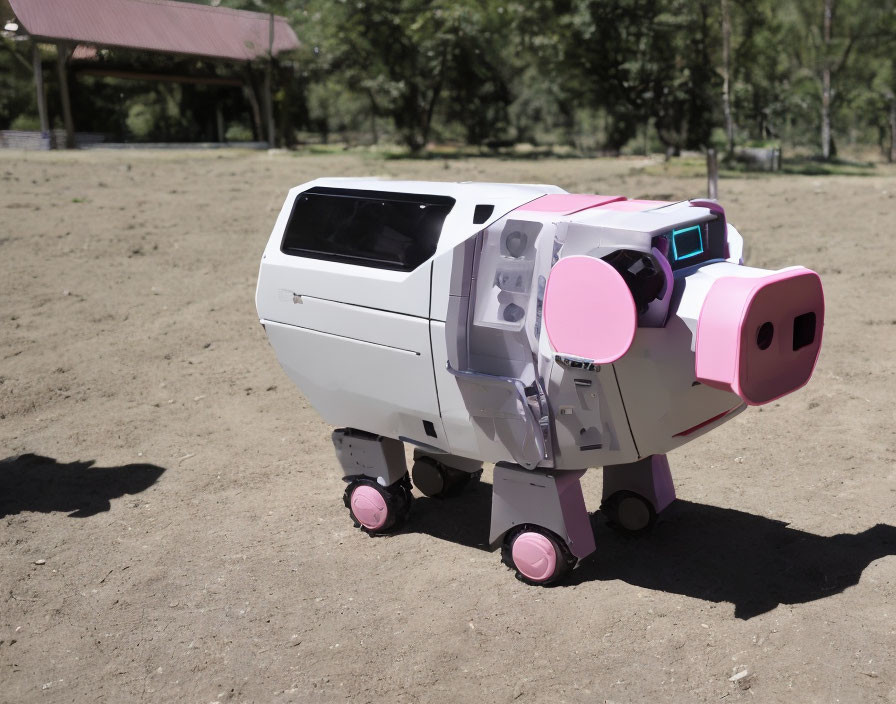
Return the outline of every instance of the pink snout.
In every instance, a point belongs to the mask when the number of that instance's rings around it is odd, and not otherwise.
[[[802,387],[810,378],[819,354],[824,320],[824,299],[820,279],[815,272],[801,267],[794,267],[758,277],[722,277],[711,285],[699,317],[696,341],[696,380],[713,387],[734,392],[750,405],[765,404]]]

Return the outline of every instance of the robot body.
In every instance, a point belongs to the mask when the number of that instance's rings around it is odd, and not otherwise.
[[[741,238],[716,202],[695,200],[674,203],[566,193],[555,186],[320,179],[291,189],[264,252],[256,297],[257,311],[282,366],[326,422],[338,427],[333,440],[348,483],[345,499],[355,521],[370,533],[385,533],[401,524],[412,502],[403,445],[414,446],[413,483],[427,495],[451,496],[481,472],[481,462],[496,462],[490,539],[521,578],[538,584],[553,582],[596,547],[579,480],[587,467],[604,467],[604,509],[613,523],[633,532],[645,531],[675,496],[665,454],[733,418],[748,406],[766,403],[807,384],[819,352],[825,313],[819,276],[800,266],[773,272],[743,266]]]

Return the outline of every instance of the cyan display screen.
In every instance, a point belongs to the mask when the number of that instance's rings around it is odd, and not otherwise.
[[[702,230],[699,225],[694,225],[678,230],[673,230],[671,235],[673,260],[679,261],[698,256],[704,252],[704,247]]]

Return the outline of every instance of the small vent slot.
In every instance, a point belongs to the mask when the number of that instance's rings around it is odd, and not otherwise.
[[[438,437],[433,422],[425,420],[421,422],[423,422],[424,431],[428,437],[436,438]]]
[[[490,204],[480,204],[475,206],[473,220],[473,224],[483,224],[490,218],[493,213],[495,206]]]
[[[798,316],[794,318],[793,338],[793,350],[795,351],[812,344],[814,342],[816,329],[816,316],[814,312],[810,312]]]

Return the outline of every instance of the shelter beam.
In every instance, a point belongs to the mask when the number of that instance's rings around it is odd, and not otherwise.
[[[36,94],[41,132],[43,137],[49,137],[49,123],[44,88],[41,57],[39,48],[36,41],[32,41],[32,61]]]
[[[66,135],[65,145],[68,149],[75,147],[75,140],[74,136],[75,130],[72,114],[68,80],[67,62],[72,53],[72,49],[67,44],[57,43],[57,65],[59,80],[64,124]]]

